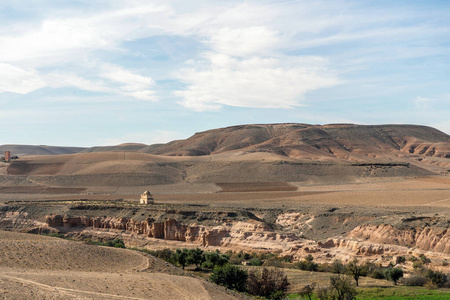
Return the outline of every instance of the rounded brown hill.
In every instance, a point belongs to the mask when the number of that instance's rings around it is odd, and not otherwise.
[[[69,155],[26,157],[0,167],[0,186],[13,186],[32,185],[59,187],[122,186],[141,186],[186,183],[278,182],[329,181],[351,181],[357,178],[374,177],[393,177],[424,176],[436,174],[447,174],[450,169],[450,136],[431,127],[412,125],[379,125],[369,126],[346,124],[315,125],[299,124],[272,124],[270,125],[243,125],[201,132],[185,140],[174,141],[167,144],[147,146],[131,144],[101,148],[105,152],[81,153]]]
[[[1,298],[10,299],[187,299],[240,299],[239,294],[229,294],[224,289],[204,280],[185,275],[182,270],[154,257],[130,250],[96,246],[68,240],[21,233],[0,231],[0,239],[2,243],[0,250],[0,284]]]
[[[235,150],[254,152],[265,151],[288,156],[299,157],[339,157],[365,155],[370,153],[381,154],[385,152],[393,152],[450,158],[450,136],[440,131],[430,127],[413,125],[374,125],[334,124],[326,125],[288,124],[271,124],[267,125],[247,125],[235,126],[201,132],[185,140],[176,141],[151,149],[141,149],[140,152],[146,152],[161,155],[181,155],[190,156],[215,154]]]

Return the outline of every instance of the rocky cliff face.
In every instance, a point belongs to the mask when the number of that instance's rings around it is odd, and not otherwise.
[[[422,250],[450,254],[450,232],[448,228],[436,227],[432,227],[404,229],[397,229],[391,225],[383,224],[381,225],[365,225],[359,226],[350,232],[349,237],[356,238],[368,242],[382,244],[389,244],[410,247],[416,247]]]
[[[290,212],[278,214],[274,229],[257,218],[235,219],[228,217],[220,219],[214,214],[208,222],[201,223],[191,219],[192,224],[169,217],[157,220],[150,217],[140,220],[122,217],[90,216],[48,215],[42,219],[34,219],[25,211],[8,211],[4,209],[0,214],[0,229],[37,233],[48,232],[64,232],[80,238],[87,237],[103,238],[121,235],[132,243],[136,241],[144,241],[144,246],[152,238],[183,242],[206,247],[210,246],[223,248],[223,250],[246,251],[269,251],[291,256],[295,259],[302,259],[308,254],[312,254],[318,262],[328,262],[335,258],[347,261],[357,256],[361,259],[381,260],[397,255],[426,253],[427,257],[448,258],[450,253],[450,234],[445,222],[438,223],[433,227],[423,225],[424,220],[417,218],[402,220],[403,227],[396,225],[375,225],[360,217],[350,217],[343,213],[323,219],[330,213],[311,215],[304,213]],[[315,227],[326,226],[337,226],[338,223],[352,228],[347,235],[337,234],[327,239],[318,241],[306,239],[303,233]],[[431,217],[425,221],[431,224],[437,221]],[[355,222],[365,223],[365,225],[351,225]],[[341,230],[347,227],[340,227],[336,229]]]
[[[92,230],[105,230],[126,231],[152,238],[180,241],[198,244],[205,246],[214,246],[248,248],[283,249],[283,246],[299,239],[294,235],[282,234],[270,231],[269,227],[261,222],[250,220],[246,222],[239,221],[226,223],[218,226],[207,226],[196,224],[184,224],[173,219],[158,222],[151,218],[148,218],[144,221],[136,221],[132,219],[111,217],[75,217],[55,215],[45,217],[47,226],[66,232],[83,229]]]
[[[332,238],[322,242],[317,242],[301,238],[301,235],[287,232],[273,230],[262,222],[253,220],[228,222],[215,226],[207,226],[195,223],[189,224],[184,224],[174,219],[168,219],[164,221],[156,221],[150,217],[141,222],[126,218],[108,217],[74,217],[55,215],[46,217],[46,226],[65,232],[80,230],[91,233],[106,231],[128,232],[146,237],[186,242],[206,246],[214,246],[237,250],[261,250],[278,251],[287,255],[291,255],[299,259],[312,252],[318,259],[328,260],[332,257],[338,257],[345,260],[350,259],[354,256],[367,257],[385,255],[400,255],[412,252],[412,248],[416,251],[429,251],[446,255],[450,254],[450,235],[448,230],[444,228],[418,228],[401,230],[389,225],[364,225],[356,227],[345,237]],[[293,226],[297,222],[291,223],[292,218],[298,222],[306,216],[299,214],[289,214],[280,216],[278,223]]]

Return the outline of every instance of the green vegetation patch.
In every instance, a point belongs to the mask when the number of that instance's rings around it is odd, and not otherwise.
[[[358,289],[358,294],[357,299],[388,299],[393,300],[402,299],[407,300],[419,299],[423,300],[428,299],[450,299],[450,290],[430,290],[420,287],[416,287],[399,286],[395,287],[384,287],[364,288]]]

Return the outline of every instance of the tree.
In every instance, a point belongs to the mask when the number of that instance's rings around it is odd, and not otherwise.
[[[332,262],[331,267],[331,272],[333,273],[342,274],[346,272],[345,267],[340,260],[336,259]]]
[[[359,278],[362,274],[362,270],[361,266],[358,265],[358,261],[356,258],[350,262],[347,266],[347,270],[350,276],[351,275],[353,277],[356,283],[356,286],[359,286]]]
[[[205,252],[204,257],[205,257],[205,261],[206,262],[202,263],[202,267],[212,269],[217,265],[222,266],[227,263],[229,262],[229,256],[225,254],[220,254],[220,252],[216,251],[214,252]]]
[[[184,248],[185,249],[177,249],[174,255],[175,260],[178,264],[182,266],[182,268],[183,270],[188,263],[188,261],[187,259],[189,255],[189,253],[188,249]]]
[[[314,282],[305,286],[299,291],[299,295],[303,297],[308,297],[309,300],[313,299],[312,298],[313,293],[317,284]]]
[[[351,283],[349,278],[344,276],[336,275],[330,277],[330,283],[333,293],[334,291],[335,297],[333,297],[333,299],[342,300],[348,300],[355,299],[356,294],[356,290],[355,288]]]
[[[432,283],[439,287],[443,287],[445,283],[449,280],[448,279],[447,275],[443,273],[438,271],[434,271],[430,269],[429,268],[426,272],[425,276],[430,279]]]
[[[397,281],[404,276],[403,271],[401,268],[390,268],[385,271],[385,277],[389,280],[394,282],[394,285],[397,285]]]
[[[247,282],[248,274],[245,270],[240,269],[239,267],[228,264],[223,265],[225,266],[216,266],[210,276],[210,280],[215,283],[226,287],[230,289],[233,289],[241,292],[245,291]]]
[[[187,262],[189,264],[195,264],[197,270],[200,269],[202,264],[205,260],[204,251],[198,248],[194,249],[190,249],[188,253]]]
[[[261,270],[253,270],[249,272],[247,286],[249,294],[266,297],[272,299],[283,299],[290,284],[289,283],[287,277],[284,272],[278,269],[272,269],[264,268]]]
[[[318,264],[313,262],[314,257],[310,254],[302,261],[300,261],[296,263],[295,267],[302,270],[313,271],[317,271],[318,267]]]

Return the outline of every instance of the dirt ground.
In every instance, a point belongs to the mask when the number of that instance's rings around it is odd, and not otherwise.
[[[36,235],[0,231],[0,238],[2,245],[0,249],[0,299],[236,299],[237,295],[227,293],[225,289],[216,286],[204,280],[187,275],[178,268],[171,266],[167,263],[155,258],[130,250],[88,245],[83,243]]]
[[[159,186],[129,186],[125,192],[120,193],[118,188],[110,187],[98,187],[98,191],[92,190],[88,193],[67,194],[2,193],[0,188],[0,202],[56,199],[60,200],[77,199],[102,200],[112,200],[121,199],[138,201],[141,192],[148,188],[153,194],[156,202],[162,203],[193,204],[216,206],[275,208],[283,207],[296,208],[306,205],[354,205],[384,207],[450,207],[450,178],[446,176],[431,176],[433,177],[374,179],[365,179],[355,183],[345,184],[308,184],[296,182],[267,184],[267,191],[262,191],[264,184],[256,184],[248,183],[223,185],[201,184],[190,185],[182,184]],[[293,192],[292,187],[297,187]]]

